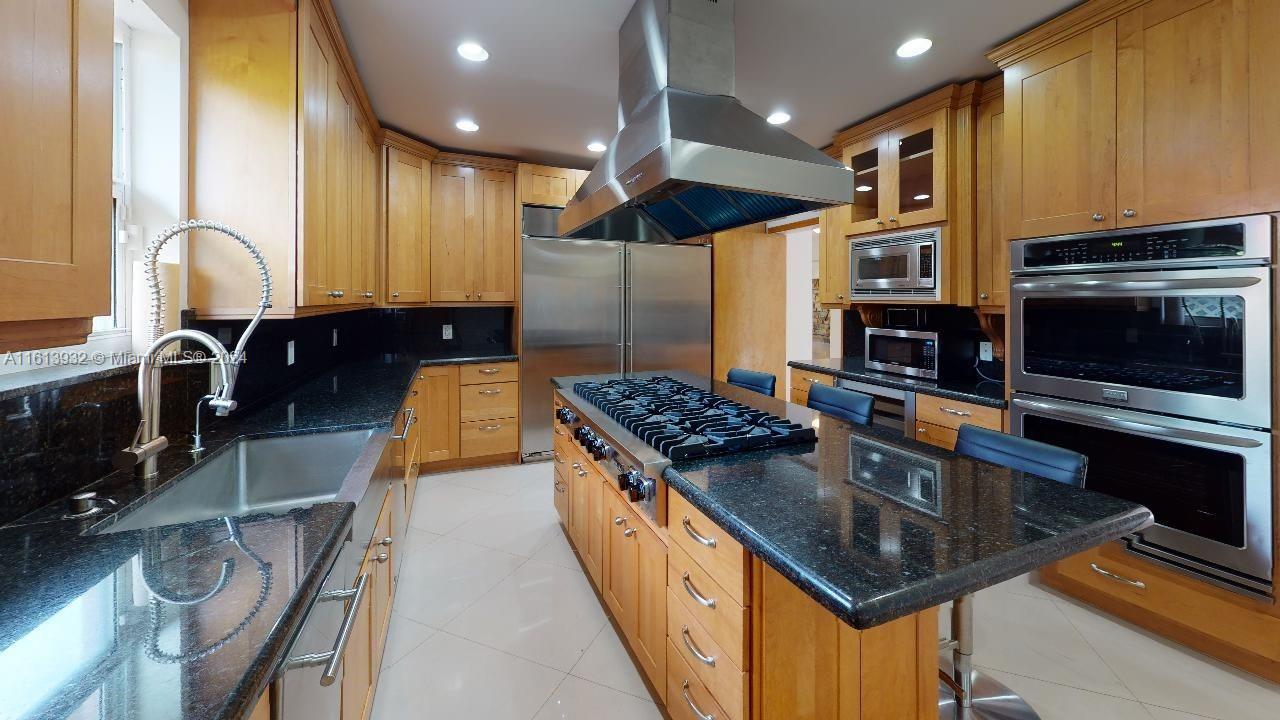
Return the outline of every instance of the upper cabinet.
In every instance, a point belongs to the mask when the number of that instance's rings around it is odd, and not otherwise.
[[[977,271],[977,304],[980,309],[1002,312],[1008,301],[1009,285],[1009,245],[1004,228],[1006,214],[1007,190],[1004,180],[1004,120],[1003,85],[998,78],[984,84],[976,121],[976,205],[975,228]]]
[[[1270,0],[1156,0],[1136,5],[1130,0],[1092,0],[990,53],[1004,71],[1004,119],[1007,202],[1005,231],[1010,239],[1280,210],[1280,168],[1273,159],[1280,155],[1280,86],[1271,75],[1280,64],[1280,4]]]
[[[518,172],[520,200],[521,204],[561,207],[566,206],[586,177],[589,171],[521,163]]]
[[[514,163],[484,158],[441,154],[433,164],[431,183],[430,296],[432,302],[449,304],[479,302],[512,303],[516,297],[517,202],[515,190],[516,168]]]
[[[111,163],[113,8],[111,0],[7,0],[0,4],[0,40],[6,60],[0,64],[0,129],[6,143],[0,154],[0,272],[6,300],[0,307],[0,352],[5,352],[83,343],[92,328],[92,317],[110,314],[110,253],[112,213]]]
[[[243,232],[261,248],[272,273],[273,295],[269,316],[295,316],[375,303],[379,158],[375,136],[378,125],[363,91],[328,0],[303,0],[296,4],[257,0],[190,0],[190,136],[191,142],[190,211],[192,216],[223,222]],[[235,317],[252,315],[260,286],[242,250],[220,235],[198,232],[189,242],[188,301],[200,317]]]
[[[424,303],[429,300],[430,250],[431,162],[423,154],[388,145],[386,159],[386,295],[383,300],[388,303]]]

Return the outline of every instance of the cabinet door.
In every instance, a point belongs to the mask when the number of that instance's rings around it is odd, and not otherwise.
[[[477,170],[475,174],[475,191],[478,204],[473,245],[468,247],[468,262],[472,268],[473,285],[469,299],[487,302],[514,302],[516,293],[515,262],[517,234],[516,223],[515,176],[511,172],[495,170]]]
[[[350,252],[348,289],[342,301],[346,304],[364,304],[364,266],[368,260],[365,250],[365,222],[363,185],[365,181],[364,155],[365,141],[365,128],[359,112],[353,102],[351,109],[348,139],[348,156],[349,178],[348,187],[349,225],[350,231],[348,241]]]
[[[393,148],[387,148],[387,274],[386,303],[422,303],[428,301],[429,258],[430,170],[426,160]]]
[[[372,597],[377,593],[375,563],[366,558],[360,569],[357,579],[367,573],[369,577],[361,607],[357,611],[353,628],[343,660],[341,688],[341,720],[362,720],[374,681],[373,669],[375,665],[373,650],[374,626]]]
[[[820,214],[819,263],[819,302],[828,305],[834,304],[847,306],[850,298],[850,243],[843,231],[844,225],[840,217],[852,211],[844,207],[825,210]]]
[[[1004,105],[1001,97],[979,105],[977,116],[976,166],[977,200],[976,224],[978,305],[983,306],[1007,306],[1009,281],[1009,256],[1010,246],[1003,227],[1005,216],[1006,191],[1004,180]]]
[[[113,13],[111,0],[7,0],[0,4],[0,40],[4,59],[0,64],[0,129],[5,141],[0,153],[0,271],[6,302],[0,305],[0,322],[40,320],[0,329],[0,351],[80,342],[91,329],[91,317],[110,313],[112,62]]]
[[[568,473],[568,482],[570,490],[569,529],[570,538],[578,553],[584,556],[588,553],[588,528],[590,517],[589,509],[590,485],[600,480],[586,466],[582,458],[577,456],[574,460]]]
[[[418,417],[418,457],[423,464],[452,459],[459,456],[460,430],[458,383],[458,366],[440,366],[422,368],[418,374],[419,391],[416,413]]]
[[[666,607],[667,589],[667,549],[655,532],[638,519],[631,526],[638,531],[631,538],[638,548],[636,632],[632,645],[640,664],[654,687],[659,689],[660,693],[665,692],[666,656],[665,644],[667,625]]]
[[[1147,225],[1280,210],[1280,80],[1274,73],[1280,66],[1280,4],[1272,0],[1154,0],[1118,18],[1118,153],[1117,192],[1121,226]]]
[[[553,489],[554,493],[553,498],[554,506],[561,523],[567,531],[569,527],[569,499],[570,485],[561,470],[558,464],[553,473]]]
[[[587,555],[586,559],[589,573],[594,584],[600,588],[603,577],[605,518],[605,494],[613,492],[605,487],[611,481],[595,476],[590,484],[588,502],[587,539]]]
[[[476,203],[475,182],[475,168],[443,164],[432,164],[430,253],[431,257],[431,300],[437,302],[466,302],[470,300],[473,286],[472,268],[467,259],[467,248],[474,243]]]
[[[1114,228],[1116,149],[1116,24],[1113,20],[1052,47],[1004,70],[1006,184],[1009,207],[1005,229],[1013,239]]]
[[[378,223],[379,157],[379,150],[370,133],[364,136],[363,154],[363,170],[361,187],[362,199],[361,206],[364,219],[362,224],[364,261],[363,266],[362,294],[365,304],[373,304],[375,301],[379,239]],[[420,250],[420,256],[425,255],[425,251]]]
[[[298,176],[301,183],[300,224],[302,233],[298,252],[301,280],[298,284],[298,304],[302,306],[327,304],[329,300],[328,272],[329,266],[329,163],[330,135],[328,126],[330,114],[330,93],[337,91],[330,82],[337,65],[327,33],[311,3],[302,3],[300,80],[301,94],[300,168]]]
[[[835,212],[841,223],[840,234],[849,235],[872,232],[887,229],[886,221],[887,209],[885,194],[890,191],[889,139],[887,132],[846,146],[843,153],[844,164],[854,171],[854,200],[852,204]]]
[[[350,209],[351,191],[350,164],[352,113],[349,90],[341,73],[340,64],[330,63],[329,104],[327,122],[328,135],[327,178],[328,215],[326,249],[327,264],[326,277],[328,304],[346,304],[350,292],[351,264],[351,239]]]
[[[641,522],[631,518],[629,505],[610,489],[605,494],[604,570],[603,596],[607,605],[624,634],[629,638],[635,636],[637,625],[638,544],[627,533],[632,522]]]
[[[884,188],[881,195],[881,207],[886,209],[888,228],[893,229],[947,220],[948,141],[950,109],[942,109],[889,131],[888,152],[890,172],[883,177]]]
[[[575,193],[582,180],[582,171],[524,163],[519,166],[520,200],[523,204],[564,207]]]

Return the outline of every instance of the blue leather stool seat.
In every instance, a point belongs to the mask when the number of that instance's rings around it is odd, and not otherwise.
[[[810,388],[807,406],[822,413],[835,416],[857,424],[868,426],[872,423],[874,404],[874,397],[852,390],[815,383]]]
[[[955,449],[956,453],[1040,476],[1077,487],[1083,486],[1087,470],[1087,456],[1056,446],[972,425],[960,425]]]
[[[774,396],[776,385],[776,377],[771,374],[737,368],[729,369],[727,377],[728,383],[738,387],[770,396]]]

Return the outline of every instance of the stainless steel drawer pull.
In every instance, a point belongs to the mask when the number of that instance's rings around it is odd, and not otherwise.
[[[409,407],[404,410],[405,414],[405,422],[404,431],[397,435],[393,435],[391,439],[394,440],[406,440],[408,436],[410,428],[414,421],[414,407]]]
[[[624,524],[627,520],[622,516],[616,516],[613,521],[616,526],[620,526]]]
[[[629,528],[623,531],[623,536],[628,538],[633,536],[639,531],[634,528]]]
[[[564,493],[565,491],[564,485],[560,481],[556,480],[554,483],[555,492]]]
[[[346,612],[333,646],[330,651],[301,655],[287,660],[282,667],[284,671],[300,668],[324,665],[325,667],[320,679],[320,684],[327,687],[335,682],[358,615],[364,598],[369,578],[369,573],[363,573],[359,577],[353,590],[345,590],[320,594],[319,601],[332,601],[353,599]]]
[[[553,450],[553,457],[555,461],[559,464],[564,464],[564,460],[561,455],[557,452]]]
[[[689,516],[684,516],[682,520],[682,525],[686,533],[697,542],[709,548],[716,548],[718,541],[714,538],[708,538],[701,535],[692,529]]]
[[[577,471],[577,476],[580,477],[585,477],[590,474],[589,473],[589,472],[583,469],[581,469]]]
[[[496,374],[500,372],[500,368],[484,368],[479,370],[479,373],[486,375],[492,375]]]
[[[1144,589],[1147,587],[1145,583],[1141,581],[1128,578],[1122,576],[1108,571],[1100,567],[1095,563],[1090,563],[1090,566],[1093,571],[1110,579],[1123,583],[1138,589]]]
[[[716,600],[713,598],[709,599],[700,594],[693,586],[690,581],[690,576],[688,572],[684,572],[681,577],[681,581],[687,593],[697,602],[701,605],[710,609],[716,609]]]
[[[576,470],[581,470],[582,468],[582,464],[578,462],[571,463],[571,467]]]
[[[389,555],[386,553],[380,553],[373,559],[380,564],[385,563],[389,560]]]
[[[379,543],[381,546],[388,547],[393,544],[393,537],[384,537]]]
[[[710,667],[716,667],[716,658],[707,656],[699,650],[693,642],[687,625],[683,625],[681,631],[683,641],[686,648],[702,663]]]
[[[705,713],[701,711],[688,694],[689,686],[689,682],[685,679],[682,686],[682,696],[688,706],[700,720],[716,720],[714,715]]]
[[[970,417],[973,412],[945,407],[940,406],[939,409],[942,413],[960,417]]]
[[[482,432],[491,432],[499,430],[504,426],[499,424],[497,425],[492,425],[479,427],[478,430]]]
[[[503,391],[500,389],[485,389],[477,392],[481,395],[492,396],[500,394]]]

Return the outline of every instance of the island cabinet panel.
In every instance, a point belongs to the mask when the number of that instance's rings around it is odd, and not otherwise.
[[[593,470],[589,469],[582,456],[574,449],[574,456],[567,474],[569,490],[569,522],[568,527],[570,540],[584,560],[589,553],[588,540],[588,525],[590,521],[590,486],[601,481],[599,477]]]
[[[754,720],[930,720],[938,717],[938,662],[937,609],[931,609],[861,631],[841,621],[778,573],[757,560],[753,573],[753,684]]]
[[[745,605],[747,600],[745,581],[748,562],[750,557],[741,544],[732,538],[678,493],[673,492],[668,494],[670,531],[673,542],[695,562],[740,606]]]
[[[595,586],[600,587],[603,580],[604,564],[605,504],[607,495],[613,492],[606,486],[611,485],[612,480],[593,474],[594,481],[590,483],[588,490],[588,500],[587,541],[584,558],[591,580]],[[663,556],[665,564],[665,548],[663,548]]]
[[[1280,64],[1280,5],[1273,0],[1154,0],[1118,17],[1117,189],[1120,226],[1138,226],[1271,211],[1280,208],[1280,169],[1275,161],[1280,155],[1280,85],[1274,71]]]
[[[430,274],[429,257],[431,178],[429,161],[396,148],[388,148],[386,178],[386,253],[387,261],[385,302],[390,303],[423,303],[429,300],[429,282]]]
[[[638,557],[635,544],[626,534],[633,519],[631,507],[616,493],[608,492],[605,500],[604,571],[601,591],[607,606],[626,637],[634,637],[637,625],[638,579]]]
[[[91,329],[91,317],[110,313],[112,50],[113,17],[111,0],[8,0],[0,5],[0,43],[4,48],[4,61],[0,68],[0,125],[6,144],[0,152],[0,276],[6,301],[0,308],[0,352],[82,343]]]
[[[1004,69],[1004,81],[1007,207],[1006,229],[1013,239],[1115,228],[1116,88],[1116,23],[1112,20]]]

